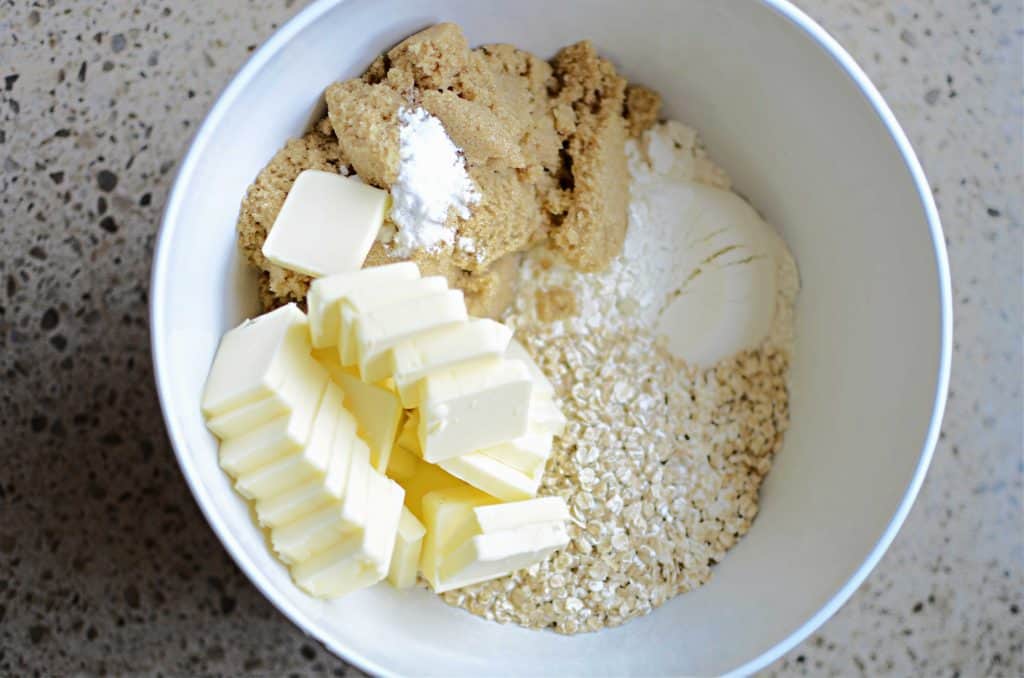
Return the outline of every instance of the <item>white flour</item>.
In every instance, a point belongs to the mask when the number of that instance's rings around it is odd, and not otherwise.
[[[694,260],[694,251],[701,250],[680,231],[679,214],[688,209],[691,198],[686,191],[670,190],[692,183],[728,190],[731,184],[725,173],[712,162],[699,144],[694,130],[678,122],[667,122],[651,130],[641,142],[629,141],[626,150],[631,179],[631,199],[629,209],[629,225],[622,253],[605,271],[595,274],[579,274],[552,253],[538,248],[525,259],[522,276],[535,289],[564,288],[573,291],[578,311],[571,317],[552,323],[548,330],[557,335],[583,332],[601,327],[615,331],[637,325],[653,329],[675,294],[686,286],[702,262]],[[791,321],[791,308],[798,286],[796,266],[783,245],[778,255],[776,320],[768,337],[786,342]],[[514,324],[537,322],[536,294],[520,294],[508,319]]]
[[[398,178],[391,188],[392,206],[390,217],[398,231],[382,233],[382,240],[394,242],[393,255],[405,258],[417,250],[433,251],[452,246],[457,231],[447,223],[450,211],[464,219],[469,217],[471,206],[479,201],[480,195],[466,170],[464,159],[438,119],[421,108],[409,109],[403,108],[399,110],[400,132],[400,164]]]

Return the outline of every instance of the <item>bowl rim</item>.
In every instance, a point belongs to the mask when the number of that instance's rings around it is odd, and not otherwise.
[[[170,245],[187,185],[215,129],[237,97],[270,59],[301,31],[344,0],[316,0],[278,28],[249,58],[216,100],[192,140],[180,166],[166,204],[157,237],[150,281],[150,338],[155,380],[163,418],[174,452],[187,483],[203,515],[235,563],[268,600],[295,625],[325,645],[329,651],[362,670],[377,675],[393,675],[387,668],[331,640],[313,620],[308,619],[287,598],[277,595],[264,574],[247,560],[239,542],[212,508],[212,499],[197,479],[198,473],[184,451],[187,447],[183,427],[177,425],[167,393],[172,375],[165,369],[166,360],[159,338],[166,335],[159,309],[163,307]],[[950,380],[953,327],[950,272],[944,234],[929,183],[907,137],[887,103],[856,61],[824,28],[788,0],[752,0],[763,5],[802,31],[845,72],[877,114],[898,150],[915,185],[931,237],[937,271],[940,308],[940,357],[931,418],[916,468],[904,492],[903,498],[885,530],[857,569],[817,612],[768,650],[729,671],[727,675],[749,675],[766,667],[803,641],[840,609],[880,561],[907,517],[921,487],[938,442]]]

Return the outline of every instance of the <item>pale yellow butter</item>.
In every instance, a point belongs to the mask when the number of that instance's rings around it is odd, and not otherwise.
[[[284,268],[315,277],[360,270],[382,224],[389,193],[358,180],[337,173],[317,170],[304,170],[298,176],[290,189],[262,247],[262,253],[270,261]]]
[[[331,456],[326,475],[322,478],[315,478],[276,496],[257,502],[255,508],[260,524],[271,528],[281,526],[319,509],[343,499],[354,450],[357,444],[355,419],[347,410],[341,409],[332,445]]]
[[[421,552],[420,572],[436,592],[440,586],[439,573],[442,557],[479,531],[472,514],[475,507],[494,504],[497,500],[482,492],[466,485],[428,491],[422,498],[422,521],[426,530]]]
[[[369,518],[364,532],[344,538],[338,543],[305,561],[295,564],[292,568],[292,574],[297,584],[309,593],[321,597],[337,597],[380,581],[386,576],[392,559],[401,518],[403,491],[396,483],[373,471],[370,478],[370,496],[371,505],[368,510]]]
[[[434,591],[438,593],[500,576],[543,560],[552,552],[568,543],[565,522],[568,518],[568,510],[562,498],[550,497],[507,503],[496,503],[493,498],[471,488],[457,488],[432,492],[423,497],[424,521],[426,531],[419,569]]]
[[[368,448],[357,439],[352,451],[352,456],[342,500],[315,511],[295,521],[273,529],[271,533],[271,542],[281,558],[287,564],[302,562],[332,546],[348,533],[364,531],[368,518],[369,488],[372,471],[369,465]]]
[[[348,366],[357,364],[358,360],[357,346],[355,342],[356,324],[361,315],[374,309],[410,300],[438,294],[447,290],[447,280],[440,275],[404,281],[396,281],[386,285],[375,285],[371,287],[361,287],[354,290],[341,299],[341,323],[337,343],[338,356],[343,365]]]
[[[538,468],[543,469],[552,451],[553,433],[536,429],[532,420],[528,432],[516,439],[481,449],[479,454],[489,457],[527,475],[532,475],[536,473]]]
[[[550,522],[524,526],[492,533],[485,533],[472,537],[444,558],[438,578],[439,584],[434,590],[439,593],[495,578],[532,565],[543,560],[556,550],[565,546],[570,541],[564,522]]]
[[[431,373],[422,380],[421,388],[422,402],[418,430],[419,443],[425,460],[433,462],[470,453],[480,449],[518,438],[527,432],[532,380],[526,367],[519,361],[495,360],[483,364],[475,363],[469,366]]]
[[[244,497],[251,499],[267,499],[311,479],[321,480],[326,473],[331,456],[336,428],[343,409],[341,389],[336,384],[328,383],[319,405],[307,444],[298,452],[263,466],[250,473],[243,474],[237,479],[235,487]]]
[[[426,533],[425,526],[403,505],[387,579],[391,585],[397,588],[408,588],[413,586],[416,582],[423,539]]]
[[[297,451],[308,443],[313,421],[328,381],[328,376],[325,370],[310,357],[301,361],[290,377],[299,381],[298,393],[291,412],[280,416],[239,437],[226,440],[221,443],[219,457],[222,468],[235,478]]]
[[[288,304],[256,318],[245,321],[222,337],[205,384],[202,400],[202,411],[208,419],[241,407],[277,395],[295,363],[309,355],[308,325],[306,317],[295,304]],[[281,413],[289,403],[281,403]]]
[[[399,343],[389,353],[390,364],[386,370],[393,376],[404,407],[411,408],[419,406],[419,381],[431,372],[481,359],[501,357],[507,350],[512,333],[508,327],[489,319],[472,319],[465,323],[439,329]]]
[[[550,397],[554,395],[554,389],[548,378],[536,363],[528,352],[516,339],[512,338],[507,347],[506,357],[511,360],[516,360],[522,362],[529,370],[533,378],[537,393]]]
[[[358,289],[365,288],[373,289],[386,287],[397,282],[417,279],[421,276],[417,265],[412,262],[399,262],[392,264],[368,268],[357,271],[329,276],[313,280],[307,294],[307,304],[311,339],[313,348],[326,348],[335,346],[340,332],[340,305],[345,296]]]
[[[479,453],[471,453],[460,456],[448,458],[437,462],[438,466],[448,473],[500,500],[511,502],[530,498],[536,495],[543,469],[538,472],[536,468],[529,475],[489,456]]]
[[[402,341],[435,329],[464,322],[468,319],[462,292],[458,290],[447,290],[433,295],[406,300],[380,307],[359,315],[355,323],[355,344],[360,372],[364,380],[375,381],[386,376],[386,351]]]
[[[383,473],[387,468],[389,459],[403,411],[397,395],[393,392],[378,385],[365,383],[358,378],[345,372],[339,372],[336,377],[344,393],[344,406],[354,414],[359,426],[359,431],[370,447],[372,467]]]

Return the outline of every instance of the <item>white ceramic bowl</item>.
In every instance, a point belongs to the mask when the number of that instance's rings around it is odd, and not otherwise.
[[[800,641],[838,609],[877,562],[899,529],[921,484],[937,437],[947,388],[951,343],[950,288],[943,236],[929,187],[902,131],[866,76],[822,29],[784,1],[636,0],[521,0],[499,3],[459,0],[412,3],[399,0],[321,0],[284,26],[255,54],[219,99],[192,143],[169,200],[157,248],[152,283],[152,342],[158,385],[169,434],[195,498],[227,549],[259,589],[295,623],[349,661],[373,673],[456,675],[694,674],[747,673],[764,666]],[[234,226],[241,196],[258,171],[287,138],[301,134],[329,82],[358,75],[376,54],[420,28],[443,19],[461,23],[472,43],[509,42],[546,56],[565,44],[588,37],[631,78],[659,89],[668,115],[695,125],[743,194],[783,233],[799,262],[803,284],[797,315],[797,348],[792,373],[792,428],[762,492],[762,511],[749,534],[716,569],[710,584],[620,628],[570,638],[487,622],[445,605],[425,591],[398,592],[382,585],[329,604],[307,597],[292,585],[285,569],[271,557],[244,504],[217,465],[216,445],[200,416],[199,396],[218,338],[254,308],[253,283],[236,253]]]

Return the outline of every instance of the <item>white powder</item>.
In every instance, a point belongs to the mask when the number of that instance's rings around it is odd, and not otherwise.
[[[667,122],[648,131],[641,142],[629,141],[626,150],[631,179],[628,229],[622,252],[604,272],[593,274],[580,274],[551,252],[538,248],[527,256],[521,276],[541,289],[560,287],[573,291],[578,312],[572,317],[553,322],[549,330],[556,334],[573,334],[601,328],[617,331],[637,325],[654,329],[668,304],[688,283],[702,262],[694,259],[694,253],[701,250],[680,226],[679,216],[690,209],[694,196],[688,187],[697,184],[728,190],[731,184],[727,175],[708,158],[693,129],[677,122]],[[785,344],[791,319],[791,309],[798,286],[795,263],[784,246],[778,247],[776,320],[768,338]],[[536,295],[520,294],[508,320],[514,324],[532,324],[538,321]]]
[[[460,150],[451,140],[440,121],[422,108],[409,109],[401,108],[398,115],[400,123],[400,163],[397,181],[391,187],[392,206],[390,218],[397,228],[396,232],[383,232],[383,240],[394,244],[393,255],[405,258],[417,250],[434,251],[453,246],[457,230],[447,223],[451,212],[464,219],[470,217],[470,207],[481,199],[478,190],[467,172]]]

